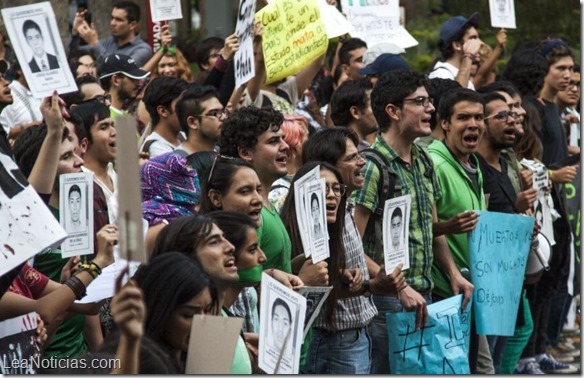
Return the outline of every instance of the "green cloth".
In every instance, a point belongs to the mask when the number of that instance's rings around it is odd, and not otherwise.
[[[402,160],[379,134],[371,147],[381,152],[387,160],[391,168],[399,177],[402,187],[402,195],[409,194],[411,198],[409,241],[410,268],[404,272],[407,283],[418,292],[431,290],[433,286],[431,271],[433,259],[432,247],[433,239],[432,229],[433,217],[433,208],[435,201],[441,197],[441,191],[435,173],[431,173],[429,178],[425,176],[426,171],[422,156],[422,148],[413,143],[412,148],[412,165],[408,164]],[[365,207],[373,212],[378,206],[378,187],[380,179],[380,173],[373,161],[367,160],[362,174],[365,182],[363,188],[354,192],[353,197],[356,204]],[[365,251],[374,261],[383,261],[383,256],[374,256],[374,245],[364,244]]]
[[[450,219],[459,213],[469,210],[485,210],[485,198],[483,190],[483,180],[481,170],[477,168],[479,192],[460,163],[451,153],[443,142],[435,140],[429,147],[428,152],[433,160],[436,173],[442,192],[442,197],[436,203],[438,220],[442,222]],[[445,234],[454,262],[458,268],[470,268],[470,262],[468,254],[468,232],[458,234]],[[454,295],[450,285],[450,278],[437,265],[433,263],[432,274],[435,286],[433,292],[441,297],[448,298]],[[478,161],[475,156],[471,155],[474,166],[478,168]]]
[[[300,360],[299,364],[300,370],[301,371],[302,366],[306,363],[307,353],[310,346],[310,343],[312,339],[312,325],[311,325],[305,337],[301,346],[300,355]]]
[[[43,358],[47,359],[54,357],[61,359],[84,355],[88,352],[88,347],[85,341],[83,332],[85,319],[84,315],[78,315],[76,314],[63,321],[51,339],[48,345],[46,345],[43,354]],[[61,270],[69,259],[63,258],[59,249],[48,249],[35,256],[33,267],[40,272],[44,274],[50,279],[56,282],[60,282]],[[59,210],[51,207],[49,208],[57,220],[59,219]]]
[[[274,268],[288,273],[292,273],[291,264],[291,241],[287,231],[275,207],[271,211],[264,205],[261,211],[261,225],[257,230],[260,247],[266,256],[266,262],[262,265],[264,270]]]
[[[232,367],[231,368],[231,374],[252,374],[252,370],[251,363],[247,349],[247,348],[243,339],[242,336],[238,336],[238,338],[234,354]],[[222,309],[220,314],[224,317],[228,317],[224,310]]]
[[[516,327],[514,335],[508,338],[507,342],[501,363],[500,374],[513,374],[515,367],[521,356],[523,351],[529,340],[533,331],[534,326],[529,303],[524,289],[522,297],[525,323],[524,326]]]

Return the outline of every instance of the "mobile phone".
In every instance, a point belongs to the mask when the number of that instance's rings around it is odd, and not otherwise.
[[[85,21],[90,25],[92,21],[92,17],[91,12],[90,12],[87,10],[84,16]]]

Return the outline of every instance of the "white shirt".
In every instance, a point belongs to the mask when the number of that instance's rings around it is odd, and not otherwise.
[[[435,78],[439,78],[455,80],[458,73],[459,69],[450,63],[438,61],[435,65],[433,69],[428,76],[431,79]],[[467,88],[475,91],[475,86],[469,76]]]
[[[153,132],[144,140],[144,144],[140,147],[140,151],[142,151],[143,146],[151,140],[155,141],[150,144],[147,152],[149,152],[150,158],[161,155],[165,153],[174,151],[176,147],[169,142],[157,133],[157,132]]]
[[[109,163],[107,170],[108,175],[112,181],[114,189],[115,190],[111,191],[106,184],[101,181],[94,175],[94,180],[102,189],[104,193],[106,200],[108,208],[108,213],[109,223],[112,224],[116,222],[118,215],[118,178],[117,174],[114,169],[112,163]],[[85,172],[89,172],[94,173],[94,172],[82,165],[81,169]]]
[[[35,99],[30,91],[19,82],[17,80],[13,80],[9,85],[10,86],[13,98],[13,103],[5,107],[0,114],[0,123],[8,133],[10,128],[20,125],[36,121],[41,121],[43,118],[40,108],[42,103],[42,99]]]

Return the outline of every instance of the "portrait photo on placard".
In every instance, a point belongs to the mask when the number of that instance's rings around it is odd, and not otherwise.
[[[91,173],[81,172],[75,173],[63,174],[59,176],[59,211],[60,222],[67,233],[68,237],[61,247],[63,258],[78,255],[93,254],[93,177]]]
[[[309,185],[306,192],[306,202],[308,206],[308,219],[309,229],[311,236],[313,242],[327,237],[328,233],[326,229],[327,225],[326,220],[326,203],[321,185],[316,184],[314,185]]]
[[[515,11],[514,6],[514,0],[489,0],[489,5],[491,20],[491,26],[495,27],[515,29],[516,27]]]
[[[386,272],[391,270],[400,263],[404,264],[402,269],[409,269],[409,223],[411,204],[411,195],[406,195],[390,199],[385,202],[384,208],[383,231],[383,240]]]

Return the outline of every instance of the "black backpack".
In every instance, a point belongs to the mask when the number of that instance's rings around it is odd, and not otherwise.
[[[390,167],[386,158],[378,149],[368,148],[360,152],[364,157],[374,163],[380,173],[380,178],[377,196],[379,199],[377,208],[373,211],[368,221],[365,232],[363,236],[363,245],[370,247],[365,249],[372,259],[380,265],[384,263],[383,240],[383,217],[385,200],[401,196],[403,187],[398,176]],[[420,155],[425,168],[425,176],[431,179],[433,172],[433,167],[426,152],[420,148]],[[370,250],[374,245],[373,254]],[[416,148],[415,144],[412,148]]]

